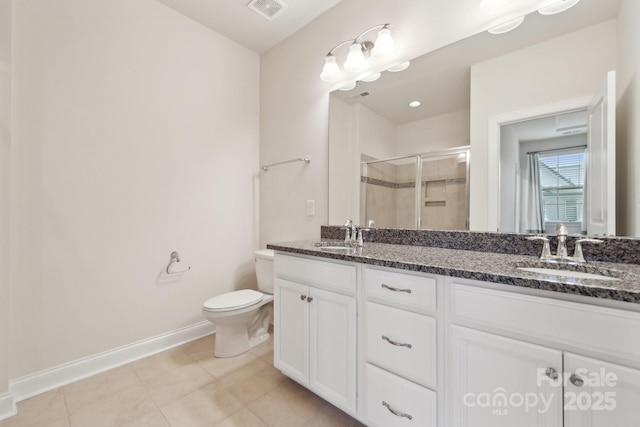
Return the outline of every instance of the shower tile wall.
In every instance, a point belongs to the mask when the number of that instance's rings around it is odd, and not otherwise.
[[[367,177],[365,182],[366,188],[366,204],[363,210],[364,216],[359,223],[366,224],[369,219],[374,219],[378,227],[387,227],[396,228],[396,210],[388,208],[396,205],[396,165],[385,162],[369,164],[367,171]],[[373,160],[371,158],[365,159],[363,155],[363,161]]]
[[[421,229],[463,230],[466,226],[466,162],[456,157],[433,160],[427,159],[423,160],[422,177]]]
[[[361,205],[362,216],[359,221],[365,225],[369,219],[374,219],[379,227],[392,228],[416,228],[415,192],[416,172],[415,162],[410,158],[395,160],[368,163],[367,176],[362,178],[362,186],[366,193],[366,199]],[[462,230],[466,228],[466,160],[457,156],[431,159],[423,159],[420,209],[422,229]],[[375,160],[364,155],[361,161],[365,162]]]

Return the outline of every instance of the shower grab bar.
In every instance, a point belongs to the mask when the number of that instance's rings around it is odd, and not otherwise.
[[[180,259],[179,254],[177,251],[173,251],[170,255],[170,261],[166,268],[166,273],[169,274],[177,274],[189,271],[191,268],[190,266],[185,269],[181,270],[174,271],[170,271],[170,269],[172,265],[180,263]]]
[[[301,162],[310,163],[311,159],[309,155],[304,157],[300,157],[295,159],[283,161],[266,165],[262,165],[261,167],[263,171],[267,171],[270,167],[282,165],[292,163]]]

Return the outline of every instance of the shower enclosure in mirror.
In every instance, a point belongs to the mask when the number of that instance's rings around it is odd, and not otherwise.
[[[363,158],[361,180],[361,214],[360,223],[365,224],[374,219],[378,227],[391,228],[411,228],[453,230],[461,230],[468,229],[468,207],[469,145],[445,150],[381,160]]]

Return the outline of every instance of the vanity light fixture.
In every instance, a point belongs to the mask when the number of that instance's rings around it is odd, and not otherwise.
[[[344,78],[366,74],[359,80],[366,81],[373,81],[380,77],[380,72],[375,72],[375,65],[383,65],[394,57],[396,52],[395,44],[391,35],[390,24],[379,24],[368,29],[353,39],[345,41],[337,45],[326,54],[324,67],[320,76],[323,81],[330,82],[336,82]],[[338,48],[349,45],[349,52],[341,70],[334,53]],[[379,30],[377,38],[375,42],[363,39],[367,34],[374,30]],[[369,74],[366,73],[370,68],[372,72]]]
[[[506,33],[513,30],[522,24],[524,20],[525,16],[520,16],[520,17],[513,19],[495,26],[489,29],[488,32],[495,35],[500,34]]]
[[[552,15],[563,12],[576,5],[580,0],[561,0],[556,2],[549,5],[543,7],[538,10],[539,13],[543,15]]]

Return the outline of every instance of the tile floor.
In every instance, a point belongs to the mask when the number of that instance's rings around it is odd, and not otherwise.
[[[273,367],[273,344],[272,340],[238,357],[227,359],[218,359],[213,356],[214,334],[204,338],[42,394],[18,403],[18,415],[0,422],[0,427],[185,427],[352,427],[363,425],[283,375]]]

